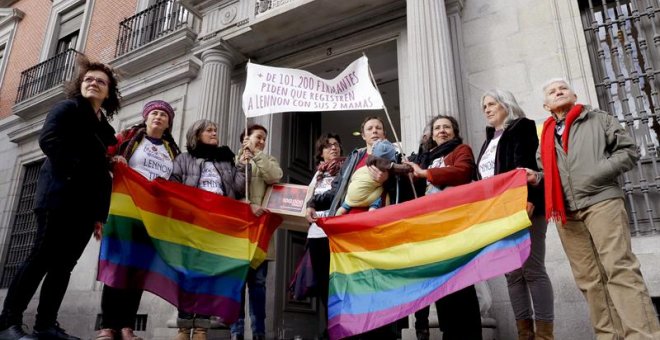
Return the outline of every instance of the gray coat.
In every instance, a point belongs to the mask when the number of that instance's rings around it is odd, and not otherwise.
[[[242,199],[245,195],[245,165],[239,163],[236,165],[230,161],[215,161],[214,165],[221,177],[225,196],[236,199]],[[170,180],[194,187],[199,187],[199,183],[204,163],[204,158],[196,158],[187,152],[179,155],[174,159],[173,169]]]
[[[568,141],[568,153],[564,152],[563,148],[555,137],[555,149],[557,157],[557,164],[566,203],[566,210],[571,211],[579,210],[608,199],[623,197],[623,192],[617,177],[635,166],[639,156],[635,142],[621,125],[616,118],[604,111],[585,105],[580,115],[573,123],[570,129]],[[537,153],[537,163],[543,171],[540,154],[541,146]]]

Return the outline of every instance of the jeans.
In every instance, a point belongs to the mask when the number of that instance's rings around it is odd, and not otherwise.
[[[268,261],[264,261],[256,270],[252,269],[249,270],[246,284],[249,296],[249,309],[251,321],[252,335],[265,335],[265,321],[266,315],[265,311],[266,297],[266,282],[268,266]],[[245,289],[243,289],[241,298],[242,306],[240,313],[239,318],[235,323],[231,325],[231,334],[243,335],[244,331],[245,317]]]
[[[544,215],[536,215],[532,217],[532,225],[530,229],[531,247],[530,255],[521,268],[506,274],[509,295],[516,320],[521,320],[532,319],[552,322],[554,319],[554,305],[552,284],[546,271],[545,262],[545,238],[547,227]]]
[[[22,325],[22,317],[24,312],[42,280],[44,280],[40,294],[35,324],[35,328],[40,329],[46,328],[55,324],[60,306],[68,286],[71,272],[82,254],[94,230],[94,220],[78,211],[64,209],[60,210],[43,210],[36,213],[38,227],[35,242],[30,254],[13,279],[6,296],[0,322],[4,325]]]

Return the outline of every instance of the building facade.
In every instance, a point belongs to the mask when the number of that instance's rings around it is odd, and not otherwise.
[[[660,166],[658,159],[660,64],[660,3],[656,0],[551,0],[547,1],[429,0],[85,0],[0,0],[0,287],[5,288],[29,250],[35,226],[31,208],[38,167],[43,158],[36,141],[46,113],[53,104],[64,97],[62,84],[72,76],[74,59],[79,52],[112,65],[122,73],[123,108],[112,123],[118,131],[140,121],[143,103],[153,99],[168,100],[177,111],[172,133],[183,148],[185,130],[197,119],[206,118],[220,123],[220,141],[236,151],[245,121],[241,108],[246,62],[303,69],[325,78],[332,78],[352,61],[366,54],[393,123],[386,128],[390,138],[400,138],[405,152],[415,151],[423,129],[431,115],[450,114],[459,120],[464,139],[476,150],[485,138],[485,122],[479,100],[483,92],[494,87],[513,91],[528,116],[540,123],[549,115],[542,108],[542,85],[547,79],[561,77],[570,81],[582,103],[598,106],[615,114],[637,140],[642,156],[637,168],[621,177],[631,218],[634,251],[638,254],[651,295],[660,297],[660,246]],[[353,112],[285,113],[252,119],[270,129],[266,150],[279,159],[285,174],[284,182],[308,184],[313,172],[313,141],[323,131],[339,132],[346,152],[364,142],[353,134],[364,117],[385,112],[357,111]],[[277,259],[269,264],[267,311],[267,338],[311,337],[318,332],[318,304],[316,300],[294,301],[284,291],[306,240],[303,233],[281,230],[276,233]],[[555,292],[556,338],[592,339],[586,303],[575,285],[555,229],[548,228],[546,262]],[[91,338],[98,323],[101,286],[95,279],[99,244],[92,239],[73,274],[60,314],[60,323],[73,334]],[[501,340],[515,338],[515,323],[503,277],[487,282],[484,315],[493,320],[491,333]],[[144,294],[137,329],[144,329],[146,339],[166,339],[172,337],[175,308],[153,295]],[[36,304],[31,304],[25,316],[33,316]],[[226,336],[226,331],[216,331],[213,336]]]

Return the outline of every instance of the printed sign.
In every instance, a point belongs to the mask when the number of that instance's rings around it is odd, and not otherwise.
[[[306,208],[306,203],[309,191],[307,186],[292,184],[275,184],[270,186],[265,196],[262,206],[273,212],[287,214],[287,215],[304,216]]]
[[[247,118],[281,112],[302,112],[356,110],[376,110],[384,107],[380,94],[373,85],[369,76],[368,59],[364,56],[351,63],[338,77],[329,80],[318,77],[304,70],[272,67],[252,63],[248,63],[246,87],[243,96],[242,106]]]

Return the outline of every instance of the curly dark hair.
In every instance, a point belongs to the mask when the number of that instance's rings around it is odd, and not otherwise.
[[[339,155],[342,156],[343,154],[343,150],[341,144],[341,140],[338,134],[333,133],[329,132],[322,135],[316,140],[315,145],[315,159],[317,163],[323,161],[323,157],[322,157],[324,149],[328,143],[329,139],[334,138],[339,144],[339,148],[340,150]]]
[[[108,89],[108,98],[104,100],[101,106],[105,109],[107,118],[110,120],[118,111],[121,107],[120,102],[121,98],[121,94],[117,86],[118,82],[116,72],[108,65],[98,62],[91,62],[86,56],[82,55],[77,58],[77,64],[78,72],[75,78],[68,82],[66,86],[66,94],[68,98],[73,98],[81,95],[80,89],[86,73],[90,71],[100,71],[106,74],[109,80]]]
[[[460,132],[458,121],[454,117],[446,115],[437,115],[430,120],[429,125],[431,129],[431,136],[433,136],[433,126],[438,119],[444,119],[448,120],[451,124],[455,135],[455,139],[462,143],[462,138]],[[437,146],[438,144],[434,141],[432,137],[429,137],[427,141],[425,146],[426,150],[431,150]]]

